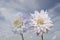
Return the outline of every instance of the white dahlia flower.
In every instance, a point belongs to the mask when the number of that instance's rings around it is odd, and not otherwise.
[[[27,24],[28,26],[28,23],[27,18],[25,13],[25,15],[22,13],[20,13],[18,14],[13,17],[13,22],[12,20],[14,27],[14,32],[20,34],[22,38],[22,40],[24,40],[24,32],[26,32],[28,28]]]
[[[52,23],[54,23],[50,20],[52,19],[48,16],[48,12],[46,11],[45,13],[44,10],[39,11],[41,12],[36,11],[34,12],[36,13],[32,14],[31,15],[32,18],[30,20],[32,21],[31,24],[32,27],[37,34],[41,34],[42,36],[42,33],[46,33],[49,29],[50,30],[53,25]]]
[[[12,30],[16,33],[21,34],[27,31],[27,25],[26,27],[27,23],[26,25],[27,20],[25,16],[22,14],[17,14],[19,15],[15,15],[12,20],[13,26],[14,29]]]

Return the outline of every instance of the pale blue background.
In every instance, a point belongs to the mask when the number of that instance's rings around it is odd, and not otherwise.
[[[0,40],[21,40],[21,36],[17,34],[14,34],[12,31],[12,26],[10,22],[13,16],[19,13],[24,13],[26,17],[28,15],[30,14],[28,13],[33,13],[35,10],[40,11],[41,9],[46,10],[49,12],[49,16],[51,17],[54,24],[54,26],[52,30],[50,31],[45,35],[44,36],[45,40],[60,40],[60,0],[0,0]],[[41,40],[40,36],[38,36],[32,32],[30,31],[31,32],[27,32],[24,34],[25,40]]]

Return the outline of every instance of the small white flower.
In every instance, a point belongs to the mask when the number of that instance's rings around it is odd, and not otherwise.
[[[25,17],[18,15],[14,17],[12,23],[13,21],[14,28],[14,32],[19,34],[25,32],[27,27],[26,26],[26,21],[27,23],[26,19],[23,18]]]
[[[32,18],[29,20],[33,21],[31,23],[32,28],[34,28],[34,31],[38,34],[46,33],[49,29],[50,31],[50,29],[53,25],[51,19],[48,15],[47,13],[49,12],[44,12],[44,10],[41,10],[40,13],[37,11],[36,10],[34,14],[31,14]]]

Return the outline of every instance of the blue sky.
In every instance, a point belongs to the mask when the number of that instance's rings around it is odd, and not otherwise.
[[[25,16],[29,16],[29,14],[34,12],[35,10],[40,11],[41,9],[49,11],[48,12],[50,17],[51,17],[54,24],[54,26],[52,30],[45,35],[44,35],[46,39],[44,40],[59,40],[60,38],[60,34],[59,36],[60,32],[60,0],[0,0],[0,40],[21,40],[21,36],[13,33],[12,31],[12,27],[11,22],[14,16],[18,15],[19,14],[25,14]],[[37,36],[37,38],[35,34],[31,32],[27,32],[25,35],[24,33],[25,37],[24,35],[25,39],[26,40],[38,40],[36,39],[40,40],[40,36]],[[31,34],[30,35],[30,33],[31,33]]]

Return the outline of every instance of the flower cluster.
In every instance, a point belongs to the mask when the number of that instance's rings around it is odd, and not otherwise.
[[[15,27],[16,32],[20,34],[22,34],[22,40],[24,40],[23,34],[26,30],[25,31],[26,27],[28,29],[32,28],[32,29],[38,36],[40,34],[42,36],[42,40],[43,40],[43,34],[47,32],[52,28],[53,24],[53,22],[52,22],[50,17],[49,16],[47,11],[41,10],[40,12],[36,11],[34,12],[36,13],[31,14],[28,20],[27,21],[25,17],[22,17],[25,15],[22,16],[20,15],[16,17],[15,18],[13,21],[13,23]],[[27,27],[28,24],[29,27]],[[28,21],[29,19],[29,23]]]

